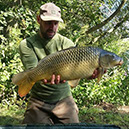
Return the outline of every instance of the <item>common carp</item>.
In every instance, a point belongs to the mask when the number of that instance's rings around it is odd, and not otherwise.
[[[98,68],[100,72],[99,71],[98,82],[99,82],[104,70],[108,69],[117,65],[121,65],[123,62],[122,58],[121,58],[114,53],[98,48],[94,47],[73,47],[71,48],[65,49],[49,55],[42,59],[37,66],[29,70],[22,72],[19,73],[13,76],[12,81],[15,84],[19,86],[18,92],[21,97],[25,96],[31,89],[32,87],[36,82],[44,79],[51,80],[51,78],[52,74],[59,75],[61,76],[61,80],[65,80],[70,81],[84,78],[88,78],[91,77],[94,71],[94,70]]]

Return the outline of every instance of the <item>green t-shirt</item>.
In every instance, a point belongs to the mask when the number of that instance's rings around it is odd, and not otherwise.
[[[37,66],[38,62],[42,59],[47,55],[54,53],[60,50],[65,49],[76,45],[72,42],[72,41],[61,35],[57,33],[52,39],[47,39],[49,40],[40,37],[40,35],[38,34],[33,35],[33,36],[26,39],[21,42],[19,48],[20,52],[21,60],[23,64],[26,69],[30,69]],[[68,82],[64,83],[61,83],[57,85],[43,84],[39,81],[40,82],[36,82],[36,83],[33,87],[31,91],[31,96],[36,98],[45,102],[49,102],[52,103],[60,100],[68,96],[71,96],[70,85],[69,87]]]

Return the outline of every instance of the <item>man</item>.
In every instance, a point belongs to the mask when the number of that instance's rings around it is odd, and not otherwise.
[[[45,123],[49,124],[64,123],[77,123],[79,122],[78,115],[78,109],[74,101],[70,90],[70,86],[67,81],[60,81],[60,75],[54,75],[53,73],[52,77],[51,82],[48,82],[45,78],[41,83],[41,81],[36,83],[33,87],[31,91],[30,98],[28,105],[28,107],[25,113],[25,117],[23,121],[23,124],[31,124],[40,123],[38,124]],[[61,11],[59,7],[52,3],[46,3],[40,7],[40,14],[37,18],[37,20],[40,26],[39,32],[31,37],[28,38],[22,41],[19,48],[20,50],[21,59],[23,64],[26,69],[30,69],[36,66],[37,66],[38,62],[47,55],[51,54],[60,50],[75,46],[75,45],[72,41],[61,35],[57,33],[58,29],[59,22],[64,22],[61,18]],[[93,76],[96,77],[97,73],[97,71],[96,70]]]

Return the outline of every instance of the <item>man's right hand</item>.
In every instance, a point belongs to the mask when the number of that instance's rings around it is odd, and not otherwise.
[[[54,73],[51,78],[51,81],[49,81],[46,79],[44,79],[42,80],[44,84],[51,83],[49,84],[54,84],[65,83],[67,81],[65,80],[61,81],[61,79],[60,75],[57,75],[57,77]]]

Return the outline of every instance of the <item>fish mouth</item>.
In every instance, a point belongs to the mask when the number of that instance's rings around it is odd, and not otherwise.
[[[119,63],[119,65],[122,65],[124,63],[122,59],[121,59]]]
[[[121,60],[120,58],[120,60],[116,65],[116,66],[121,65],[124,63],[122,58]]]

